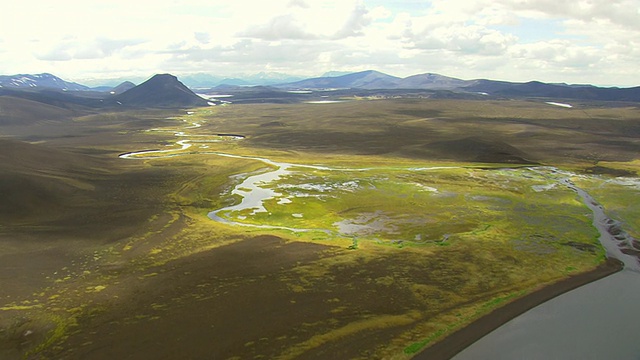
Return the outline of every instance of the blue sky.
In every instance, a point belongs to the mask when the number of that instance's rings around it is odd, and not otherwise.
[[[431,72],[464,79],[485,78],[514,81],[540,80],[549,82],[590,83],[601,85],[640,86],[640,0],[582,0],[567,2],[553,0],[438,0],[428,1],[406,0],[284,0],[254,1],[186,0],[182,1],[114,0],[107,2],[72,0],[45,1],[36,0],[28,2],[3,2],[0,7],[4,19],[0,24],[0,74],[49,72],[73,81],[150,76],[161,71],[181,75],[200,73],[227,76],[272,72],[303,76],[317,76],[328,71],[357,71],[373,69],[399,76]]]
[[[583,40],[579,37],[566,34],[562,23],[563,22],[557,19],[542,19],[520,18],[512,24],[497,25],[490,27],[504,33],[509,33],[516,36],[518,38],[518,42],[525,44],[552,39],[562,39]]]

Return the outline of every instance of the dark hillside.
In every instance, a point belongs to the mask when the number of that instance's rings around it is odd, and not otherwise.
[[[26,174],[30,174],[36,172],[43,174],[49,172],[58,172],[57,175],[72,175],[74,170],[91,171],[101,165],[100,161],[92,157],[78,154],[42,145],[7,139],[0,139],[0,169],[4,171],[14,171]]]
[[[159,74],[154,76],[145,82],[110,99],[110,104],[131,108],[139,108],[143,107],[152,108],[168,108],[185,107],[208,106],[207,101],[198,96],[189,89],[174,76],[169,74]]]
[[[443,90],[451,90],[469,85],[469,81],[453,78],[431,73],[427,73],[425,74],[420,74],[407,77],[399,81],[397,87],[404,89],[420,89]]]
[[[76,113],[72,110],[31,100],[9,96],[0,96],[0,126],[9,125],[30,125],[49,120],[59,120],[71,117]]]
[[[0,97],[8,96],[30,100],[67,109],[85,109],[103,107],[104,105],[102,98],[105,94],[91,91],[65,91],[54,89],[27,89],[29,90],[0,88]]]
[[[133,83],[129,81],[126,81],[122,83],[111,89],[111,92],[117,95],[125,92],[137,86]]]
[[[101,161],[93,157],[71,153],[40,145],[35,145],[14,140],[0,139],[0,199],[0,222],[6,225],[27,222],[36,218],[40,220],[60,216],[60,210],[68,206],[92,188],[87,181],[100,171],[99,166],[103,165]]]
[[[186,176],[183,171],[174,171],[163,168],[128,167],[127,162],[98,155],[90,155],[65,150],[42,144],[35,144],[0,138],[0,222],[5,230],[27,235],[36,239],[42,239],[62,237],[92,243],[113,241],[129,236],[148,220],[149,214],[158,211],[164,192],[176,178]]]
[[[475,84],[465,87],[466,91],[485,92],[491,95],[497,95],[509,97],[527,97],[588,100],[603,101],[607,101],[636,102],[640,101],[640,87],[624,88],[604,88],[592,86],[572,86],[542,83],[543,82],[533,81],[525,83],[515,83],[501,82],[486,80],[478,80]]]
[[[526,153],[507,143],[499,140],[491,140],[473,136],[460,139],[443,141],[438,141],[424,145],[423,149],[432,154],[437,158],[461,161],[467,161],[487,163],[501,163],[532,164],[534,163]]]

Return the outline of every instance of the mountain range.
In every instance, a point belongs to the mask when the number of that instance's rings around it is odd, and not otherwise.
[[[274,72],[261,72],[256,74],[232,77],[215,76],[210,74],[201,73],[185,75],[180,77],[181,81],[190,88],[195,89],[201,89],[210,88],[221,85],[252,86],[265,86],[293,82],[303,80],[301,77]]]
[[[403,78],[396,77],[372,70],[333,77],[323,77],[308,79],[291,83],[276,85],[276,87],[283,89],[306,89],[310,90],[329,89],[350,89],[419,90],[446,90],[455,92],[506,97],[542,97],[551,98],[614,101],[640,101],[640,87],[624,88],[605,88],[588,85],[551,84],[535,81],[520,83],[482,79],[470,80],[464,80],[431,73],[419,74]]]
[[[249,86],[249,81],[241,79],[222,80],[223,85],[210,88],[198,88],[199,93],[213,95],[223,93],[233,95],[233,102],[294,102],[316,100],[330,96],[376,96],[389,97],[406,96],[440,98],[533,98],[633,102],[640,102],[640,87],[622,88],[606,88],[589,85],[552,84],[535,81],[520,83],[482,79],[464,80],[432,73],[419,74],[402,78],[389,75],[373,70],[344,74],[333,72],[320,77],[277,83],[267,86]],[[0,95],[17,97],[65,108],[76,106],[94,107],[160,107],[167,108],[199,106],[206,106],[216,100],[207,100],[197,94],[171,74],[157,74],[139,85],[126,81],[114,87],[102,86],[93,88],[73,82],[66,81],[51,74],[45,73],[33,75],[25,74],[0,76]],[[271,80],[292,78],[281,74],[276,76],[264,74],[265,78],[271,76]],[[200,74],[199,79],[205,79],[207,74]],[[193,85],[197,78],[188,78]]]
[[[316,78],[306,79],[301,81],[276,85],[276,87],[288,89],[326,89],[330,88],[339,89],[351,88],[364,89],[410,89],[433,90],[451,90],[465,87],[475,82],[463,80],[430,73],[414,75],[404,78],[400,78],[372,70],[347,74],[336,76],[325,76]]]
[[[587,85],[551,84],[535,81],[520,83],[482,79],[464,80],[432,73],[419,74],[403,78],[396,77],[373,70],[334,76],[325,76],[264,87],[218,86],[208,93],[221,93],[233,95],[233,103],[260,102],[291,102],[315,100],[322,100],[328,97],[334,98],[354,96],[377,97],[416,97],[462,99],[530,98],[545,99],[549,101],[563,100],[640,102],[640,87],[624,88],[606,88]]]
[[[0,75],[0,87],[3,88],[23,89],[28,88],[52,88],[67,91],[85,91],[92,90],[88,87],[74,82],[68,82],[60,78],[48,73],[42,73],[33,75],[29,74],[7,75]]]
[[[0,85],[0,96],[7,96],[29,100],[65,109],[90,108],[174,108],[204,106],[208,106],[208,101],[197,95],[178,80],[175,76],[168,74],[158,74],[138,85],[126,81],[114,87],[104,87],[90,88],[79,84],[67,82],[50,74],[3,76]]]

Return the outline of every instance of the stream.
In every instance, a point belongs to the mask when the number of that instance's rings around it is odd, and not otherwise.
[[[456,355],[453,359],[458,360],[493,359],[493,360],[532,359],[640,359],[640,323],[638,322],[637,309],[640,302],[640,264],[638,256],[640,249],[638,241],[621,228],[620,223],[608,217],[603,208],[589,193],[578,187],[567,177],[559,182],[577,193],[584,203],[593,213],[593,223],[600,234],[599,240],[606,251],[608,257],[618,259],[624,263],[624,270],[563,294],[540,305],[511,320],[474,343]],[[555,173],[559,173],[558,169],[551,169]]]
[[[240,203],[209,212],[208,217],[213,220],[223,223],[254,228],[287,230],[294,232],[298,232],[321,231],[331,235],[332,231],[325,229],[311,229],[293,228],[280,226],[251,224],[233,221],[221,216],[222,212],[238,211],[252,209],[251,215],[262,212],[268,212],[264,206],[264,202],[270,199],[284,196],[282,194],[262,186],[280,179],[291,174],[293,167],[299,167],[323,170],[334,170],[329,168],[320,166],[302,165],[281,162],[277,162],[264,158],[244,156],[213,152],[208,154],[213,154],[219,156],[243,159],[249,159],[259,161],[276,169],[249,176],[242,182],[234,187],[231,193],[233,195],[238,195],[242,198]]]
[[[640,324],[637,320],[637,307],[640,302],[640,243],[625,231],[619,222],[607,216],[603,207],[588,193],[574,184],[569,177],[576,175],[547,166],[527,169],[551,179],[561,175],[565,177],[555,182],[574,191],[593,213],[593,224],[600,234],[599,240],[609,256],[624,262],[624,270],[566,293],[528,311],[505,324],[462,351],[453,358],[460,360],[477,359],[640,359]],[[231,193],[241,197],[240,203],[209,212],[207,217],[219,222],[233,225],[267,229],[281,229],[296,232],[321,231],[332,235],[338,232],[326,229],[301,229],[267,225],[250,224],[229,220],[224,214],[235,211],[252,210],[248,216],[267,211],[264,205],[266,200],[283,197],[281,193],[263,186],[293,174],[295,167],[324,170],[365,171],[369,169],[334,169],[326,167],[277,162],[265,158],[244,156],[214,152],[197,152],[204,154],[260,161],[272,170],[250,175],[234,187]],[[182,140],[175,142],[182,148],[163,150],[147,150],[120,154],[121,159],[143,159],[178,156],[191,153],[175,153],[189,148],[193,142],[211,142],[216,140]],[[180,132],[175,136],[187,136]]]
[[[601,244],[605,249],[609,258],[614,258],[624,263],[625,270],[635,271],[640,273],[640,264],[638,256],[640,253],[640,243],[624,230],[619,222],[608,217],[605,213],[603,206],[596,202],[594,198],[584,190],[578,187],[569,179],[562,179],[562,184],[575,191],[582,199],[585,204],[593,213],[593,223],[600,234],[599,240]]]
[[[209,212],[208,217],[212,220],[231,225],[265,229],[286,230],[294,232],[302,232],[319,231],[331,235],[355,236],[349,229],[348,224],[338,224],[338,231],[318,228],[313,229],[295,228],[274,225],[254,224],[231,220],[224,215],[236,211],[251,210],[250,214],[237,216],[237,220],[244,220],[249,216],[261,213],[268,212],[263,203],[271,199],[280,198],[282,202],[288,200],[284,195],[265,186],[278,180],[295,173],[294,168],[310,169],[328,171],[338,171],[361,172],[372,170],[372,168],[333,168],[324,166],[279,162],[265,158],[208,151],[199,151],[198,154],[253,160],[261,162],[267,166],[268,170],[247,176],[243,181],[235,186],[231,192],[232,195],[238,195],[241,199],[240,203]],[[217,142],[218,140],[194,139],[198,137],[205,137],[213,135],[187,135],[183,132],[159,129],[153,129],[149,131],[162,131],[173,132],[176,137],[191,137],[191,139],[185,139],[175,142],[181,147],[162,150],[146,150],[124,153],[118,156],[123,159],[144,159],[165,158],[191,154],[196,152],[179,152],[188,149],[195,143]],[[432,167],[413,168],[409,170],[420,171],[454,168],[458,167],[439,166]],[[217,134],[218,137],[229,137],[236,140],[244,139],[244,136],[231,134]],[[196,128],[202,125],[194,122],[189,128]]]
[[[329,233],[334,232],[326,229],[301,229],[278,226],[250,224],[229,220],[223,215],[226,213],[251,209],[249,216],[268,211],[264,205],[265,201],[281,197],[285,200],[284,195],[274,190],[264,186],[290,175],[295,171],[291,168],[301,168],[330,171],[367,171],[371,168],[350,169],[278,162],[265,158],[230,154],[217,152],[197,152],[203,154],[259,161],[266,165],[270,170],[247,176],[242,182],[234,187],[231,194],[238,195],[241,199],[240,203],[209,212],[207,216],[213,220],[229,224],[269,229],[284,229],[296,232],[321,231]],[[605,212],[603,207],[588,193],[574,184],[571,179],[575,174],[552,167],[531,167],[527,170],[538,174],[570,189],[577,193],[585,204],[593,212],[593,224],[600,234],[599,241],[606,250],[608,257],[617,259],[623,262],[626,270],[640,272],[640,242],[628,234],[621,226],[619,222],[608,217]],[[153,129],[149,131],[172,131],[176,137],[191,137],[175,142],[181,147],[163,150],[145,150],[121,154],[119,157],[125,159],[146,159],[178,156],[192,153],[180,152],[188,149],[192,146],[192,142],[203,143],[216,142],[220,140],[203,139],[195,140],[194,137],[210,137],[214,135],[188,135],[181,131],[177,131],[158,129]],[[239,140],[245,136],[230,134],[217,134],[218,137],[226,137]],[[441,169],[445,167],[434,167],[430,168],[415,168],[411,170],[420,170]],[[197,128],[203,125],[194,122],[187,129]],[[239,216],[238,220],[243,220],[247,216]],[[561,176],[561,180],[554,180]]]
[[[232,190],[231,194],[241,196],[241,202],[237,204],[209,212],[208,217],[216,221],[236,225],[270,229],[284,229],[296,232],[304,232],[316,230],[326,232],[332,232],[326,229],[300,229],[277,226],[249,224],[229,220],[221,213],[252,209],[251,215],[262,212],[267,212],[263,202],[274,198],[283,197],[283,194],[263,186],[290,175],[294,172],[292,168],[303,168],[330,171],[367,171],[371,168],[360,168],[356,169],[342,168],[338,169],[322,166],[277,162],[266,158],[231,154],[216,152],[197,152],[203,154],[259,161],[272,169],[248,176]],[[600,242],[606,250],[608,257],[612,257],[621,261],[625,264],[625,269],[640,272],[640,242],[632,237],[622,228],[620,223],[610,218],[606,215],[602,206],[596,202],[594,198],[584,190],[576,186],[569,177],[576,175],[553,167],[531,167],[526,170],[529,170],[552,180],[552,176],[560,175],[565,176],[558,183],[574,191],[580,196],[584,203],[593,213],[593,223],[600,234]],[[145,150],[125,153],[118,156],[124,159],[147,159],[178,156],[192,153],[186,152],[180,152],[188,149],[192,146],[192,142],[203,143],[217,142],[221,140],[193,139],[199,137],[210,137],[214,135],[188,135],[181,131],[158,129],[152,129],[148,131],[164,131],[173,132],[176,137],[189,137],[175,142],[181,147],[162,150]],[[229,134],[217,134],[218,137],[239,140],[245,137],[241,135]],[[429,168],[414,168],[409,170],[432,170],[458,167],[431,167]],[[187,129],[199,128],[203,124],[194,122]],[[241,215],[239,219],[244,220]]]

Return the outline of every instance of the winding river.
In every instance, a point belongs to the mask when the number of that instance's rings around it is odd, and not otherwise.
[[[637,258],[640,253],[640,243],[623,230],[620,223],[608,217],[603,207],[588,193],[574,184],[570,179],[574,174],[547,167],[527,169],[550,179],[564,176],[556,182],[573,190],[593,213],[593,223],[600,234],[600,242],[606,250],[608,256],[622,261],[625,267],[622,271],[559,296],[525,313],[492,332],[455,356],[456,360],[481,359],[640,359],[640,324],[637,320],[637,307],[640,302],[640,263]],[[240,203],[210,212],[207,217],[220,222],[240,226],[270,229],[282,229],[295,232],[320,231],[332,234],[337,232],[325,229],[300,229],[268,225],[258,225],[229,220],[224,214],[236,211],[251,210],[250,215],[267,211],[264,202],[284,195],[264,186],[292,174],[296,167],[322,170],[365,171],[370,169],[334,169],[326,167],[277,162],[269,159],[214,152],[197,152],[204,154],[259,161],[265,164],[268,170],[250,175],[234,187],[232,194],[242,197]],[[195,137],[205,137],[209,135],[187,135],[178,131],[175,136],[191,138],[177,141],[178,148],[163,150],[147,150],[120,154],[121,159],[145,159],[192,154],[184,151],[192,147],[192,142],[203,143],[217,140],[195,140]],[[193,122],[192,129],[201,126]]]
[[[233,188],[231,194],[240,196],[240,203],[209,212],[208,217],[212,220],[231,225],[265,229],[287,230],[294,232],[302,232],[319,231],[327,234],[353,236],[348,230],[311,229],[287,227],[274,225],[254,224],[231,220],[224,214],[247,210],[251,210],[249,216],[268,211],[263,204],[270,199],[281,198],[287,200],[284,195],[265,186],[294,173],[296,168],[330,171],[338,171],[361,172],[372,170],[372,168],[333,168],[324,166],[278,162],[270,159],[259,157],[238,155],[211,151],[197,151],[198,154],[253,160],[261,162],[266,166],[266,170],[248,176]],[[153,129],[149,131],[162,131],[173,132],[176,137],[187,137],[192,138],[180,140],[175,143],[181,147],[162,150],[147,150],[124,153],[118,156],[123,159],[151,159],[173,157],[191,154],[196,152],[184,152],[195,143],[217,142],[221,140],[199,139],[205,137],[211,137],[215,135],[188,135],[181,131],[176,131],[160,129]],[[448,167],[430,167],[414,168],[409,170],[419,171],[460,168],[452,166]],[[239,140],[245,137],[241,135],[229,134],[217,134],[214,136]],[[198,123],[194,123],[186,129],[198,128],[202,125]],[[244,220],[247,216],[238,216],[237,220]],[[348,228],[347,224],[338,228]]]
[[[640,243],[624,230],[619,222],[608,217],[605,212],[603,206],[598,203],[593,197],[584,190],[578,187],[569,179],[563,179],[562,183],[569,188],[575,191],[582,199],[585,204],[593,213],[593,223],[600,234],[599,241],[606,250],[608,257],[617,259],[624,263],[624,269],[640,273],[640,264],[638,256],[640,253]]]
[[[298,232],[321,231],[329,234],[333,232],[326,229],[307,229],[268,225],[261,225],[244,223],[230,220],[222,216],[222,213],[252,209],[251,215],[261,212],[268,212],[264,206],[264,202],[284,195],[268,188],[262,186],[275,181],[276,181],[292,173],[291,167],[300,167],[323,170],[332,170],[329,168],[320,166],[302,165],[273,161],[265,158],[253,157],[213,152],[211,154],[219,156],[243,159],[249,159],[262,162],[266,165],[270,166],[271,170],[249,176],[232,190],[231,194],[241,196],[241,202],[237,204],[219,209],[208,213],[210,219],[224,223],[241,226],[266,229],[277,229]]]
[[[593,214],[593,223],[600,234],[599,240],[609,256],[624,262],[624,270],[556,297],[518,316],[482,338],[452,358],[458,360],[491,359],[495,360],[530,359],[581,359],[640,359],[640,323],[638,319],[638,304],[640,304],[640,263],[638,257],[640,249],[637,241],[621,228],[620,223],[608,217],[603,208],[590,194],[578,187],[567,177],[559,182],[576,192]],[[550,171],[557,173],[557,168]]]

